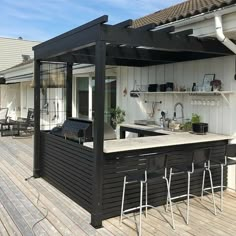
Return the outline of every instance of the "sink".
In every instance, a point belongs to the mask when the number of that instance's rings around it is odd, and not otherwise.
[[[155,121],[147,120],[134,120],[134,124],[138,125],[142,125],[146,126],[151,125],[157,125]]]
[[[186,131],[179,129],[163,128],[163,130],[174,132],[186,132]]]

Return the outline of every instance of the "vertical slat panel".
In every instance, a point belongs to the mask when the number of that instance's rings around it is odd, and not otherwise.
[[[110,217],[117,216],[120,214],[120,208],[122,192],[123,178],[129,171],[139,170],[143,171],[147,168],[148,160],[156,157],[150,154],[152,153],[166,153],[173,154],[178,150],[184,151],[186,154],[181,158],[176,158],[168,160],[168,164],[173,167],[177,165],[186,165],[186,163],[191,162],[191,151],[195,149],[207,147],[213,148],[212,149],[211,159],[220,159],[224,157],[225,146],[226,142],[224,140],[219,142],[213,142],[200,144],[176,146],[154,149],[148,149],[140,151],[134,151],[111,154],[105,156],[103,195],[103,218],[106,219]],[[161,179],[148,185],[148,194],[149,204],[156,206],[165,204],[167,194],[166,191],[166,183]],[[125,208],[136,207],[139,205],[139,184],[133,184],[127,186],[125,201]],[[173,177],[171,190],[172,196],[186,194],[187,188],[187,175],[179,175]],[[191,177],[191,192],[196,195],[200,195],[201,191],[202,177],[202,172],[195,172]],[[220,185],[220,168],[216,168],[212,170],[214,185]],[[227,171],[225,168],[224,181],[226,185],[227,182]],[[208,175],[207,174],[206,187],[210,184]],[[151,155],[141,155],[145,153]]]

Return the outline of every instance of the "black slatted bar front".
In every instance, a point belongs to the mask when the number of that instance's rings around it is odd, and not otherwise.
[[[103,194],[103,219],[117,216],[120,214],[122,193],[123,179],[126,173],[132,170],[143,170],[148,169],[148,158],[153,158],[152,153],[166,153],[172,156],[178,151],[182,151],[186,154],[181,157],[175,158],[171,158],[168,162],[169,166],[184,165],[190,161],[191,161],[191,152],[195,149],[204,148],[208,147],[212,149],[211,159],[220,159],[224,158],[225,148],[227,141],[219,141],[217,142],[201,143],[197,144],[174,146],[152,149],[148,149],[125,152],[106,154],[104,157],[104,171]],[[156,206],[166,204],[166,182],[161,180],[151,184],[148,187],[148,196],[149,204]],[[135,184],[131,185],[127,185],[127,188],[125,200],[125,208],[130,208],[139,206],[139,200],[140,190],[139,184]],[[171,190],[172,196],[186,194],[187,190],[187,175],[179,175],[173,177]],[[200,195],[201,191],[202,177],[202,172],[191,175],[191,192],[196,195]],[[216,168],[211,170],[212,172],[214,185],[220,185],[220,168]],[[224,179],[225,185],[227,185],[227,171],[225,168]],[[210,184],[208,176],[207,175],[206,187]]]
[[[41,132],[40,138],[41,140],[40,152],[41,154],[41,161],[40,161],[42,173],[41,172],[42,177],[65,194],[72,199],[81,206],[90,212],[91,212],[92,196],[92,184],[93,182],[92,175],[94,168],[94,154],[92,150],[81,145],[77,143],[51,134],[46,132]]]

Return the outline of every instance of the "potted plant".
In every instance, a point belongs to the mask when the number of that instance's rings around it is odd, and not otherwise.
[[[194,123],[200,123],[200,115],[199,115],[195,113],[194,114],[193,112],[191,121],[192,125]]]
[[[119,138],[119,124],[120,124],[125,121],[125,116],[126,114],[124,110],[123,110],[118,106],[117,108],[113,109],[111,109],[111,118],[112,126],[115,130],[116,129],[117,138]]]
[[[210,83],[211,87],[212,85],[212,90],[215,91],[219,91],[221,88],[222,83],[221,80],[212,80]]]

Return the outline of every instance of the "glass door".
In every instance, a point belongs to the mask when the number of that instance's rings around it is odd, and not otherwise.
[[[89,119],[94,119],[94,108],[95,86],[95,78],[93,77],[77,77],[76,80],[76,115],[78,118]],[[108,76],[106,77],[105,86],[105,105],[104,120],[106,123],[111,125],[111,110],[112,108],[116,108],[116,77],[114,76]]]
[[[107,124],[112,125],[111,118],[111,109],[115,109],[116,107],[116,77],[114,76],[107,76],[105,82],[105,101],[104,116],[104,120]],[[94,112],[94,95],[95,85],[95,81],[94,77],[92,83],[93,89],[92,87],[93,93],[93,100],[92,104],[93,110]]]
[[[88,119],[89,117],[88,111],[89,103],[89,77],[78,77],[76,81],[76,114],[78,118]]]

